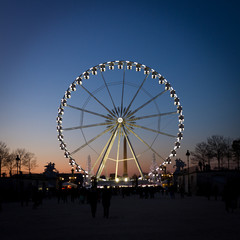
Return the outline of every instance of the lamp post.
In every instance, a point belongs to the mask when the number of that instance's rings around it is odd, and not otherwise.
[[[186,153],[188,165],[188,195],[190,195],[190,181],[189,168],[189,159],[190,153],[188,149]]]
[[[18,154],[16,158],[17,166],[17,176],[18,174],[18,166],[20,159]]]

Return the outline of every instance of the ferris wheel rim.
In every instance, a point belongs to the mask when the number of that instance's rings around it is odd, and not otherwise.
[[[144,70],[144,74],[147,74],[146,80],[149,75],[154,79],[158,79],[160,85],[165,85],[165,92],[170,90],[170,97],[174,98],[174,103],[177,107],[176,113],[178,114],[179,122],[179,130],[177,134],[174,148],[171,151],[169,155],[163,162],[160,167],[163,165],[170,164],[172,157],[176,156],[176,151],[180,146],[180,142],[183,136],[182,132],[184,131],[184,118],[183,114],[182,105],[180,105],[180,101],[175,91],[169,82],[159,73],[153,69],[143,64],[136,62],[132,61],[121,60],[111,61],[101,63],[95,66],[90,68],[77,77],[69,87],[61,100],[61,103],[58,109],[57,123],[58,139],[60,143],[60,147],[64,152],[66,158],[69,158],[69,164],[73,166],[75,165],[77,171],[81,171],[86,172],[76,161],[72,156],[72,154],[68,151],[66,143],[64,141],[64,137],[62,133],[63,128],[62,127],[62,116],[64,113],[64,107],[68,106],[67,101],[71,96],[71,92],[76,91],[76,85],[82,85],[85,80],[90,78],[90,75],[96,75],[99,70],[102,76],[102,72],[106,71],[107,66],[110,70],[114,70],[115,65],[120,69],[126,68],[130,71],[134,66],[136,69],[136,71]],[[120,124],[124,121],[122,117],[123,106],[122,101],[123,103],[123,93],[122,91],[121,108],[121,117],[118,116],[117,122]],[[126,115],[131,105],[131,104],[127,106],[128,110],[124,113],[123,117]],[[109,113],[110,116],[114,116],[110,110],[106,109]],[[113,101],[114,109],[116,108]]]

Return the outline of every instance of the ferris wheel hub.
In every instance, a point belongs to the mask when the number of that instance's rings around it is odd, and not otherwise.
[[[123,122],[123,118],[120,117],[117,119],[118,123],[122,123]]]

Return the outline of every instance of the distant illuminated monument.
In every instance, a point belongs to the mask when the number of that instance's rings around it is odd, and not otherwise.
[[[92,173],[91,172],[91,159],[90,155],[88,155],[87,164],[88,173],[87,176],[88,176],[87,179],[88,184],[90,184],[91,180]]]
[[[104,169],[111,169],[115,167],[115,180],[119,180],[118,177],[119,171],[118,166],[123,163],[122,178],[128,178],[129,168],[134,166],[142,178],[144,178],[140,162],[146,167],[147,163],[151,164],[148,158],[150,152],[156,155],[158,162],[158,166],[166,165],[171,163],[171,158],[176,156],[177,149],[180,147],[180,142],[183,137],[184,124],[184,118],[179,98],[169,82],[159,73],[155,70],[143,64],[137,62],[121,60],[123,61],[111,61],[99,64],[86,70],[73,81],[65,92],[58,109],[57,123],[58,139],[60,143],[60,149],[64,151],[65,157],[69,160],[69,164],[78,171],[86,172],[75,159],[81,159],[86,153],[91,155],[91,161],[89,157],[87,166],[89,175],[92,173],[98,180]],[[127,163],[132,160],[133,164]],[[69,142],[66,144],[65,139]]]

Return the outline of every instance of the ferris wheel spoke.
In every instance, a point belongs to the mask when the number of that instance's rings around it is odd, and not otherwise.
[[[108,116],[104,116],[106,115],[101,114],[91,111],[78,107],[67,104],[67,106],[74,109],[79,110],[83,112],[85,112],[98,116],[111,120],[113,119]]]
[[[136,133],[130,128],[127,126],[126,127],[128,130],[129,131],[137,138],[143,143],[150,149],[159,157],[164,160],[166,160],[159,154],[157,153],[159,152],[157,152],[147,143]]]
[[[82,149],[87,146],[94,141],[106,133],[110,131],[115,127],[113,126],[105,130],[93,138],[88,141],[84,144],[72,152],[70,154],[72,155],[76,153]]]
[[[103,122],[105,123],[101,123],[86,125],[80,126],[68,128],[63,128],[62,130],[66,131],[80,129],[94,127],[99,126],[108,125],[112,123],[115,123],[113,122]]]
[[[114,142],[117,135],[118,134],[116,134],[119,127],[119,125],[118,125],[113,132],[108,143],[105,147],[105,151],[104,153],[101,161],[97,171],[96,174],[97,179],[101,174],[106,162],[112,148]]]
[[[116,112],[116,108],[117,109],[113,99],[110,91],[107,84],[105,79],[102,73],[103,72],[100,72],[103,80],[108,93],[111,100],[114,108]]]
[[[142,87],[149,75],[148,73],[146,76],[139,87],[137,91],[132,99],[125,112],[124,113],[124,117],[126,115],[129,110],[131,106],[138,94]]]
[[[168,115],[177,114],[177,111],[173,111],[173,112],[162,113],[150,115],[143,116],[134,118],[130,118],[131,121],[134,121],[143,119],[157,117],[164,116]]]
[[[125,78],[125,68],[126,68],[124,63],[123,79],[122,84],[122,90],[121,103],[121,107],[120,111],[121,109],[120,113],[122,116],[123,108],[123,104],[124,92]]]
[[[142,170],[136,155],[131,143],[129,139],[124,126],[122,126],[123,132],[129,146],[131,152],[133,156],[138,169],[140,173],[142,178],[143,178],[143,175]]]
[[[110,115],[114,116],[112,112],[98,99],[90,92],[82,85],[80,86],[92,97],[102,106],[110,113]]]
[[[166,133],[156,130],[142,126],[131,123],[127,123],[128,125],[138,128],[144,129],[148,131],[150,131],[163,135],[171,137],[176,138],[177,136],[170,134]]]
[[[112,133],[106,144],[103,148],[100,154],[98,154],[98,157],[93,166],[91,170],[92,171],[93,171],[96,165],[100,159],[108,145],[109,145],[110,140],[111,141],[113,134],[114,133]],[[117,125],[115,125],[110,128],[112,129]]]
[[[134,114],[144,107],[146,106],[153,101],[166,92],[168,90],[165,90],[161,92],[152,98],[142,105],[126,116],[128,117],[132,116]]]

